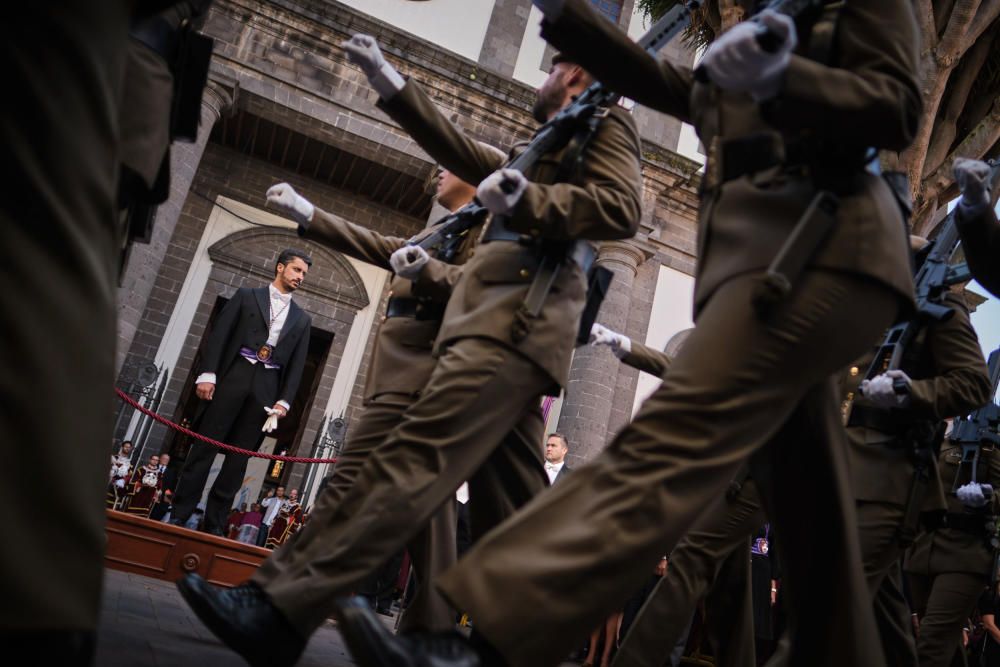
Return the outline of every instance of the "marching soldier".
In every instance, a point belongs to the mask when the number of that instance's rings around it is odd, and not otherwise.
[[[230,591],[218,591],[194,576],[179,582],[189,603],[226,643],[247,653],[271,644],[277,636],[286,641],[284,661],[291,662],[306,638],[329,616],[335,596],[346,593],[419,530],[468,478],[474,527],[509,515],[514,508],[547,485],[538,437],[529,443],[506,435],[516,428],[528,433],[540,425],[540,398],[564,386],[584,307],[593,248],[577,239],[620,239],[632,236],[640,223],[640,141],[632,116],[618,105],[601,111],[590,135],[539,161],[525,172],[501,168],[501,160],[453,126],[413,80],[405,80],[386,62],[372,37],[356,36],[345,44],[350,59],[361,67],[380,96],[380,105],[442,166],[466,182],[479,184],[476,195],[493,215],[450,298],[436,342],[437,363],[420,397],[360,470],[351,489],[323,521],[311,520],[295,543],[295,564],[264,582],[259,579]],[[560,59],[538,91],[536,119],[550,119],[590,85],[592,78],[574,63]]]
[[[994,209],[990,189],[990,166],[982,161],[959,158],[954,163],[954,173],[962,195],[957,207],[956,220],[966,258],[973,276],[989,291],[1000,298],[1000,266],[996,261],[1000,254],[1000,229]]]
[[[379,328],[364,391],[365,409],[351,431],[332,474],[314,508],[314,517],[322,521],[341,501],[369,456],[399,422],[408,407],[417,400],[428,381],[436,363],[432,352],[447,301],[461,271],[455,271],[471,257],[482,223],[471,228],[460,241],[450,265],[429,256],[418,247],[406,247],[406,239],[384,236],[315,207],[286,183],[268,189],[268,204],[298,221],[302,235],[359,260],[393,271],[385,319]],[[400,627],[405,630],[443,631],[454,626],[454,611],[428,582],[456,561],[456,520],[454,504],[445,502],[423,531],[408,544],[419,584],[417,593],[403,615]],[[455,213],[475,197],[475,187],[442,170],[437,181],[436,202]],[[264,583],[294,564],[294,550],[290,547],[278,551],[260,567],[255,579]],[[520,436],[533,443],[542,438],[541,427]],[[415,253],[419,256],[409,261],[406,253]]]
[[[754,635],[750,581],[750,538],[766,520],[755,483],[744,467],[733,481],[724,498],[716,499],[670,553],[668,570],[650,594],[621,643],[613,661],[613,667],[661,667],[686,631],[699,601],[704,597],[709,635],[716,665],[753,667],[755,663]],[[627,365],[662,379],[670,366],[671,356],[649,347],[595,323],[590,344],[606,345]]]
[[[909,581],[912,600],[920,622],[917,650],[920,667],[947,667],[961,645],[963,625],[973,610],[979,597],[996,575],[996,539],[1000,500],[994,490],[1000,486],[1000,460],[993,446],[986,446],[977,432],[970,441],[955,439],[961,423],[956,419],[937,460],[941,483],[947,490],[947,510],[939,527],[922,532],[907,554],[904,566]]]
[[[832,36],[830,41],[799,33],[790,17],[767,12],[717,38],[700,61],[709,82],[696,81],[692,71],[649,56],[582,0],[535,0],[544,13],[543,36],[616,92],[693,123],[709,153],[702,189],[695,295],[696,325],[657,390],[632,421],[601,455],[482,540],[438,582],[446,597],[476,620],[472,640],[390,636],[378,627],[378,619],[350,601],[340,604],[341,628],[363,665],[554,664],[571,648],[566,643],[588,631],[639,587],[649,567],[684,535],[704,508],[720,496],[743,462],[754,461],[754,477],[778,536],[792,629],[788,660],[795,665],[881,665],[882,661],[862,569],[832,375],[866,350],[902,308],[913,307],[913,286],[901,211],[886,181],[863,168],[870,148],[901,150],[913,139],[921,105],[917,74],[918,33],[911,3],[901,0],[861,0],[832,7],[814,34]],[[765,31],[775,50],[763,50],[757,39]],[[822,619],[807,611],[822,601]],[[516,608],[497,602],[518,599]],[[827,42],[831,53],[816,53]]]
[[[901,591],[898,565],[905,549],[913,542],[920,514],[944,510],[944,499],[933,461],[933,451],[940,441],[944,419],[953,414],[966,414],[991,398],[989,377],[979,342],[970,322],[968,308],[961,293],[951,292],[944,296],[943,305],[953,308],[953,316],[944,322],[931,322],[918,333],[901,370],[890,370],[870,380],[862,380],[873,357],[872,353],[858,360],[845,375],[844,382],[849,399],[848,436],[851,477],[856,503],[863,566],[872,596],[884,654],[889,665],[910,665],[917,664],[907,605]],[[893,386],[894,380],[905,385],[904,392]],[[918,246],[924,239],[913,238]]]

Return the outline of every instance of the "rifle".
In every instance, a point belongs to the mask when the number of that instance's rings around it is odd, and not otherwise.
[[[801,35],[809,29],[820,17],[825,4],[824,0],[771,0],[764,9],[768,9],[789,16],[795,20],[797,30]],[[775,53],[784,41],[781,37],[759,22],[756,16],[748,20],[757,24],[755,39],[762,50],[768,53]],[[694,69],[694,78],[701,83],[710,83],[710,77],[705,67],[700,65]]]
[[[929,321],[944,322],[953,315],[953,310],[941,304],[944,294],[950,286],[967,281],[972,277],[965,261],[951,266],[950,262],[960,242],[956,220],[957,206],[947,216],[940,226],[941,230],[930,246],[921,253],[926,255],[915,276],[916,313],[913,318],[896,324],[887,332],[864,378],[870,380],[887,370],[899,369],[908,350],[921,327]],[[990,182],[995,185],[1000,178],[1000,161],[991,164]],[[895,380],[893,389],[900,394],[907,393],[906,381]]]
[[[599,110],[615,104],[620,96],[609,89],[600,82],[594,82],[568,105],[563,108],[552,118],[542,125],[522,152],[503,166],[523,173],[536,164],[541,157],[564,148],[582,128],[600,117]],[[440,249],[449,241],[459,237],[476,224],[487,211],[477,200],[436,222],[433,231],[426,235],[416,235],[407,241],[407,245],[418,245],[428,251]],[[689,24],[692,12],[700,8],[703,0],[688,0],[675,6],[656,22],[640,40],[637,44],[653,56]],[[501,185],[508,193],[514,190],[515,184],[508,181]]]
[[[1000,434],[997,429],[1000,424],[1000,409],[993,398],[988,402],[968,415],[956,418],[948,439],[953,445],[961,447],[962,455],[951,491],[955,492],[958,488],[962,470],[966,466],[970,467],[970,482],[977,482],[977,471],[980,454],[983,448],[991,450],[1000,445]],[[995,397],[1000,376],[1000,348],[990,354],[988,362],[992,394]]]
[[[967,465],[970,470],[970,482],[977,482],[977,473],[980,455],[983,450],[992,451],[1000,444],[1000,409],[994,401],[1000,377],[1000,348],[990,354],[988,364],[992,393],[990,401],[970,414],[956,419],[949,439],[952,444],[961,448],[961,459],[950,492],[955,493],[962,478],[962,471]],[[983,516],[985,545],[994,551],[994,560],[991,572],[991,584],[995,586],[998,574],[997,569],[1000,564],[1000,526],[995,515],[987,514]]]

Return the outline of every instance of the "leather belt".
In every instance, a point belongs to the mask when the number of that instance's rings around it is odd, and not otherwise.
[[[991,516],[980,514],[970,514],[949,512],[945,514],[944,524],[946,527],[979,537],[985,536],[987,530],[987,523]]]
[[[439,320],[443,319],[445,304],[420,300],[415,298],[397,297],[391,297],[387,302],[386,318],[406,317],[418,320]]]
[[[855,405],[851,409],[848,426],[869,428],[893,436],[898,436],[901,430],[906,428],[908,422],[897,419],[885,410],[870,408],[860,405]],[[892,448],[902,447],[904,443],[898,441]],[[893,443],[901,439],[894,438]]]
[[[575,263],[585,274],[589,273],[596,257],[596,250],[590,243],[580,240],[565,242],[548,242],[536,239],[528,235],[515,232],[507,228],[500,219],[495,218],[490,223],[480,242],[485,243],[497,241],[504,242],[515,242],[525,246],[535,248],[543,255],[563,253],[565,257]]]

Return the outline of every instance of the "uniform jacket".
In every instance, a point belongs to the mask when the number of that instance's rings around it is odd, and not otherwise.
[[[631,348],[629,353],[622,358],[622,362],[643,372],[662,378],[669,368],[672,360],[666,353],[649,347],[631,339]]]
[[[489,338],[516,350],[545,370],[554,382],[550,390],[554,395],[567,379],[571,355],[586,295],[586,278],[581,269],[571,262],[564,265],[542,310],[527,336],[516,343],[512,337],[514,315],[521,305],[541,260],[533,244],[493,241],[478,246],[450,300],[438,340],[438,349],[459,338],[474,337]],[[530,237],[559,241],[574,239],[606,240],[632,237],[640,220],[640,191],[639,137],[632,117],[623,109],[615,106],[600,125],[586,151],[582,167],[572,182],[552,184],[560,163],[561,153],[547,156],[525,174],[531,182],[509,216],[507,227]],[[379,105],[437,161],[465,182],[478,183],[500,166],[497,156],[466,136],[445,118],[413,80],[409,80],[401,91]],[[524,143],[514,146],[512,156],[523,150]]]
[[[979,283],[1000,299],[1000,264],[996,261],[1000,254],[1000,223],[993,208],[985,207],[976,215],[970,218],[962,215],[963,208],[959,206],[956,210],[956,220],[966,258],[973,275]]]
[[[823,65],[799,55],[792,55],[779,96],[759,105],[747,94],[725,92],[710,84],[694,82],[691,69],[652,58],[613,25],[593,12],[586,0],[568,0],[556,22],[543,21],[542,37],[614,90],[645,105],[692,124],[709,152],[708,173],[718,165],[715,147],[724,141],[760,134],[803,130],[839,142],[899,151],[909,145],[914,135],[922,106],[917,77],[919,36],[909,0],[860,0],[844,4],[835,38],[836,68]],[[694,309],[697,314],[720,284],[737,275],[759,271],[769,265],[815,192],[807,178],[776,167],[737,178],[704,193],[700,207]],[[836,227],[812,262],[812,266],[845,271],[876,279],[898,292],[905,302],[912,299],[912,279],[901,212],[888,186],[881,178],[865,172],[850,195],[842,196]]]
[[[916,343],[921,349],[920,359],[914,368],[903,368],[912,381],[909,406],[891,411],[899,417],[938,422],[955,415],[968,413],[990,400],[990,382],[987,368],[977,336],[970,322],[968,308],[963,296],[949,292],[944,299],[945,304],[954,308],[954,316],[945,322],[928,324],[918,335]],[[897,435],[862,426],[852,426],[847,429],[852,481],[856,500],[904,504],[907,497],[913,474],[913,464],[905,449],[885,446]],[[865,399],[857,395],[857,388],[871,363],[873,353],[856,362],[846,374],[845,387],[853,399],[852,409],[862,406],[871,407]],[[943,509],[944,498],[938,478],[933,476],[922,506],[923,511]]]
[[[270,311],[268,287],[259,288],[240,288],[223,308],[216,319],[203,353],[199,373],[216,373],[220,384],[225,382],[225,373],[234,362],[248,363],[240,355],[240,348],[246,347],[256,350],[266,343],[269,335]],[[272,404],[281,399],[292,405],[299,385],[309,345],[311,318],[293,299],[271,358],[270,362],[282,366],[273,372],[279,373],[278,396],[259,396],[262,402]]]
[[[416,397],[426,385],[436,364],[432,352],[441,324],[440,318],[420,319],[409,317],[393,317],[382,320],[376,339],[364,394],[365,401],[386,393],[403,394]],[[311,222],[302,228],[304,236],[317,241],[346,255],[391,271],[389,259],[393,252],[405,245],[406,239],[384,236],[317,208]],[[390,298],[418,298],[431,305],[441,306],[447,302],[454,285],[461,275],[461,265],[472,253],[481,226],[471,228],[451,265],[431,258],[416,282],[393,275],[390,284]]]
[[[989,577],[993,562],[993,550],[987,546],[983,537],[952,528],[941,528],[922,532],[906,555],[905,570],[912,573],[928,575],[952,572],[964,572],[983,576],[984,580]],[[961,456],[961,448],[952,446],[946,440],[938,459],[938,470],[943,488],[949,492],[954,483]],[[995,489],[1000,488],[1000,457],[996,451],[982,453],[977,478],[980,483],[990,483]],[[952,493],[946,493],[948,513],[964,513],[969,512]],[[980,511],[984,514],[1000,514],[1000,494],[994,494],[992,505]],[[971,480],[965,472],[958,482],[959,486]]]

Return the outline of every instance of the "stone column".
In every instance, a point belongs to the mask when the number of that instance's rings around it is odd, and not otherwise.
[[[222,115],[232,106],[233,98],[227,87],[211,79],[203,92],[201,116],[196,142],[175,142],[171,144],[170,172],[170,192],[168,200],[159,206],[154,217],[151,239],[148,244],[137,243],[132,246],[118,294],[118,331],[116,367],[120,371],[135,335],[171,238],[213,128]]]
[[[496,0],[478,60],[481,66],[506,77],[513,75],[531,7],[531,0]]]
[[[612,434],[607,431],[621,362],[607,349],[582,346],[576,349],[572,363],[558,428],[570,441],[570,466],[577,465],[592,458],[605,447]],[[646,256],[638,247],[626,242],[602,243],[596,263],[612,271],[614,278],[599,313],[598,322],[615,331],[624,332],[628,319],[631,292],[637,269]]]

